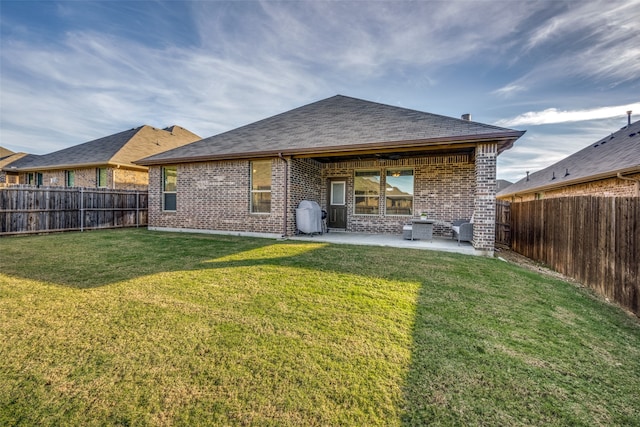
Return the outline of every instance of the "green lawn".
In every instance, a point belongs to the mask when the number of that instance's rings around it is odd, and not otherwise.
[[[131,229],[0,239],[0,425],[361,425],[640,425],[640,321],[573,286],[498,260],[427,251],[333,245],[219,236],[162,233]]]

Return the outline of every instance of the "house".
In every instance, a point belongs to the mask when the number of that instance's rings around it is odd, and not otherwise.
[[[0,186],[19,183],[17,182],[18,177],[17,174],[6,173],[3,169],[4,167],[26,156],[26,153],[16,153],[12,151],[0,146]]]
[[[158,230],[201,231],[253,235],[290,236],[296,232],[296,208],[302,200],[316,201],[328,214],[328,227],[333,231],[402,234],[402,227],[423,212],[436,221],[435,236],[451,236],[451,221],[461,218],[475,218],[474,247],[483,253],[492,253],[494,246],[496,167],[496,155],[510,148],[524,132],[337,95],[290,111],[135,162],[149,167],[149,227]]]
[[[498,193],[497,198],[513,202],[518,202],[548,198],[591,195],[598,196],[617,196],[640,197],[640,121],[631,124],[630,119],[628,125],[613,133],[604,137],[581,150],[544,169],[529,175]]]
[[[28,155],[4,165],[0,168],[4,173],[18,176],[16,183],[22,184],[71,187],[90,187],[124,189],[148,189],[148,167],[132,163],[133,161],[201,139],[198,135],[178,126],[160,129],[143,124],[143,126],[111,135],[44,155]]]

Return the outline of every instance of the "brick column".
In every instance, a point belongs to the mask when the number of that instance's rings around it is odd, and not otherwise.
[[[486,252],[487,255],[493,255],[495,243],[495,217],[496,173],[497,147],[497,143],[488,143],[476,145],[475,162],[475,176],[476,180],[475,187],[474,210],[474,231],[472,244],[476,250]]]

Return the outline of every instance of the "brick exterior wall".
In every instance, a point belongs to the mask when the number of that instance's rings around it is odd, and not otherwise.
[[[475,153],[475,194],[474,207],[473,246],[477,250],[493,252],[495,244],[496,200],[496,173],[497,151],[497,144],[478,144]]]
[[[107,167],[107,184],[106,188],[145,191],[148,189],[148,172],[139,170]],[[72,170],[75,172],[74,183],[74,187],[97,188],[97,168],[80,168],[78,169],[50,170],[40,172],[43,176],[43,185],[55,187],[66,187],[66,170]],[[21,173],[19,179],[19,184],[27,184],[27,173]]]
[[[636,186],[633,182],[626,180],[622,180],[616,177],[610,178],[572,185],[549,190],[542,190],[535,192],[525,193],[521,195],[505,198],[512,202],[519,202],[535,200],[541,198],[543,199],[552,198],[578,196],[593,196],[616,197],[638,197]],[[636,179],[640,179],[640,173],[625,175],[625,177]]]
[[[259,233],[284,234],[284,221],[285,161],[281,159],[272,159],[271,213],[266,214],[262,213],[250,214],[250,161],[226,161],[183,164],[177,166],[176,212],[162,211],[162,167],[154,166],[149,169],[149,227]]]
[[[383,234],[401,234],[403,225],[410,223],[411,219],[419,217],[421,212],[427,212],[430,219],[435,219],[434,236],[451,236],[451,220],[471,217],[474,205],[473,194],[475,187],[474,166],[467,154],[420,157],[400,160],[356,161],[333,163],[324,165],[322,172],[321,198],[318,202],[324,210],[328,209],[328,187],[330,178],[342,178],[346,181],[347,231]],[[412,216],[396,215],[385,215],[385,198],[382,189],[379,202],[379,215],[355,215],[354,210],[354,175],[356,170],[380,170],[381,188],[386,188],[386,169],[409,168],[414,170],[414,195]]]
[[[295,211],[299,204],[303,200],[312,200],[317,202],[322,206],[321,202],[322,196],[322,164],[312,159],[289,159],[288,193],[289,197],[287,224],[287,235],[293,235],[296,230],[296,224]]]
[[[479,145],[475,154],[452,154],[434,155],[400,160],[350,161],[324,164],[311,159],[272,158],[271,212],[267,214],[250,214],[250,160],[204,162],[177,165],[176,212],[162,211],[162,166],[152,166],[149,171],[149,227],[156,228],[292,235],[296,232],[295,210],[301,200],[315,200],[323,209],[328,210],[329,182],[333,177],[346,181],[347,231],[383,234],[402,234],[402,226],[427,211],[429,218],[436,220],[434,236],[451,237],[451,222],[456,219],[467,219],[474,215],[474,247],[479,250],[492,252],[495,236],[495,173],[497,150],[496,143]],[[413,215],[385,215],[385,199],[384,194],[386,169],[409,168],[414,170],[414,188]],[[356,170],[380,170],[381,190],[378,215],[355,215],[354,210],[354,175]],[[288,217],[283,216],[286,192]]]

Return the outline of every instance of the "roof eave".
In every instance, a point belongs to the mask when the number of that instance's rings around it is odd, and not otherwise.
[[[212,161],[276,157],[280,156],[303,157],[334,155],[351,155],[366,151],[385,151],[403,149],[430,148],[436,149],[440,146],[474,144],[493,141],[499,144],[499,153],[512,147],[514,142],[523,135],[525,131],[511,131],[488,134],[435,138],[416,140],[410,140],[357,144],[346,146],[338,146],[316,147],[300,149],[270,150],[236,153],[229,153],[218,155],[191,156],[149,160],[143,159],[133,162],[145,166]]]
[[[18,168],[7,167],[4,169],[13,172],[35,172],[57,170],[82,169],[98,167],[109,167],[139,170],[146,171],[148,167],[135,164],[110,162],[94,162],[90,163],[68,164],[41,166],[29,166]]]
[[[618,173],[622,174],[635,173],[640,173],[640,165],[634,165],[634,166],[618,169],[597,174],[563,181],[535,187],[532,187],[516,191],[497,195],[497,197],[515,197],[522,195],[544,191],[553,190],[564,187],[616,177]]]

